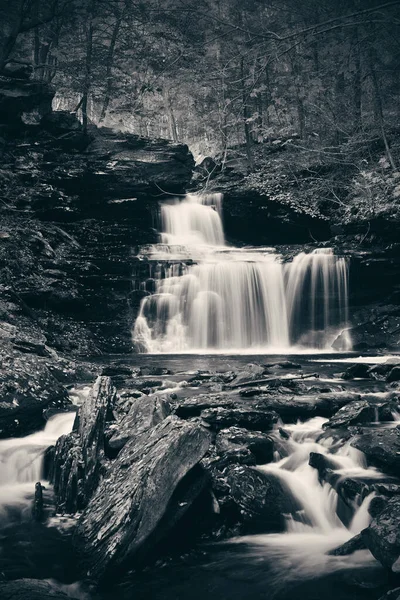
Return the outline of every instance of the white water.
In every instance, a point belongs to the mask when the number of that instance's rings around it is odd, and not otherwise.
[[[339,497],[335,489],[328,483],[319,481],[317,470],[308,464],[310,452],[318,452],[325,455],[336,463],[335,472],[340,476],[340,480],[347,478],[378,479],[385,478],[376,468],[367,468],[364,455],[347,443],[335,450],[330,439],[319,439],[323,431],[322,426],[326,419],[318,417],[305,422],[292,425],[285,425],[285,430],[291,434],[289,441],[282,441],[278,433],[273,434],[284,457],[277,456],[275,462],[257,468],[278,477],[296,500],[300,508],[296,513],[286,516],[286,534],[264,534],[236,538],[234,542],[249,544],[249,553],[265,557],[271,556],[276,578],[275,585],[279,585],[302,578],[369,565],[376,566],[376,562],[368,551],[359,551],[349,556],[339,557],[330,556],[325,553],[344,543],[369,525],[371,519],[368,509],[374,494],[370,494],[363,499],[355,498],[352,507],[352,517],[346,528],[337,513]]]
[[[189,195],[183,200],[161,205],[161,244],[142,250],[141,256],[152,263],[151,281],[156,291],[143,299],[133,332],[134,342],[141,352],[241,352],[250,350],[279,353],[301,348],[328,350],[332,342],[348,324],[348,266],[345,258],[335,256],[331,249],[318,249],[308,254],[302,253],[286,264],[271,248],[245,249],[232,248],[225,245],[221,215],[222,199],[221,194]],[[349,350],[351,346],[349,338],[342,349]]]
[[[46,449],[55,443],[60,436],[69,433],[72,429],[75,416],[74,412],[57,414],[49,419],[44,430],[21,438],[13,438],[0,441],[0,515],[9,506],[18,506],[22,508],[31,502],[34,491],[35,483],[43,479],[43,458]]]

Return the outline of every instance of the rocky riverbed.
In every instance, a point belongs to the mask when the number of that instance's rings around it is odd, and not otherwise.
[[[205,594],[206,584],[199,585],[200,573],[205,570],[215,588],[210,597],[243,597],[243,582],[232,592],[231,574],[245,565],[249,573],[260,570],[260,560],[271,576],[263,585],[279,598],[285,598],[294,584],[293,580],[283,592],[274,582],[283,565],[289,561],[294,577],[300,567],[292,556],[293,546],[276,546],[277,541],[303,543],[301,552],[322,563],[315,589],[324,594],[334,572],[343,598],[378,598],[396,584],[400,546],[398,539],[400,484],[399,474],[400,430],[399,358],[371,359],[367,362],[336,362],[337,357],[260,357],[249,364],[246,357],[146,357],[73,365],[60,360],[59,370],[51,369],[55,396],[64,400],[57,410],[77,410],[64,385],[72,378],[95,379],[90,392],[76,414],[72,432],[63,436],[46,453],[45,468],[53,486],[46,485],[44,517],[31,532],[27,552],[42,555],[45,537],[56,562],[33,570],[29,560],[2,561],[4,597],[26,597],[63,598],[66,591],[73,597],[130,597],[134,588],[136,597],[186,597],[175,577],[187,567],[188,576]],[[27,367],[32,370],[32,360],[39,374],[50,369],[49,359],[27,354]],[[309,483],[314,509],[290,477],[299,475]],[[311,575],[304,568],[295,589],[308,594]],[[53,408],[45,397],[32,414],[46,418]],[[248,588],[248,598],[258,598],[260,581]],[[151,582],[156,572],[164,587],[157,594]],[[34,382],[38,392],[50,389],[48,379]],[[16,522],[12,522],[16,549],[21,541]],[[40,574],[59,582],[46,588]],[[227,573],[229,584],[221,585],[221,573]],[[64,577],[59,569],[63,562],[69,565]],[[79,592],[68,587],[78,580]],[[75,566],[66,556],[77,556]],[[15,368],[16,386],[21,374]],[[8,371],[8,387],[14,372]],[[346,559],[353,569],[344,568]]]

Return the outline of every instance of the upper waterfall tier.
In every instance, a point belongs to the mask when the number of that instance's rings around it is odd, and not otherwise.
[[[223,246],[225,241],[221,217],[221,202],[222,198],[221,194],[208,194],[206,195],[188,195],[184,201],[165,204],[161,207],[161,223],[162,227],[161,240],[164,243],[169,245],[192,246],[204,245],[219,246]]]
[[[183,200],[161,206],[162,244],[147,251],[153,259],[151,277],[154,293],[143,298],[133,333],[134,343],[141,352],[247,351],[287,352],[294,347],[327,349],[339,332],[345,328],[348,321],[348,266],[345,258],[334,256],[332,249],[317,249],[310,253],[301,253],[291,262],[283,263],[281,257],[269,248],[238,249],[225,246],[221,214],[221,194],[203,196],[190,195]],[[346,339],[344,350],[350,349],[350,341]]]

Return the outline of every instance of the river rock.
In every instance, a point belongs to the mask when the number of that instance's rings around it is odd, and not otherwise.
[[[254,533],[277,532],[283,531],[285,527],[284,514],[290,513],[298,509],[297,503],[293,499],[290,492],[276,476],[270,473],[265,473],[257,469],[246,466],[232,466],[227,469],[227,482],[230,489],[230,495],[240,510],[240,518],[243,523],[243,533]]]
[[[171,407],[167,400],[162,396],[154,395],[150,397],[147,396],[133,400],[128,414],[115,424],[111,426],[110,433],[107,444],[108,452],[115,456],[132,437],[139,437],[142,433],[158,424],[166,418],[171,412]]]
[[[229,394],[225,392],[222,392],[217,394],[202,394],[179,401],[175,409],[177,415],[182,418],[187,418],[200,415],[202,411],[211,408],[221,407],[228,408],[235,408],[235,399]]]
[[[48,581],[44,580],[28,579],[20,579],[18,580],[4,582],[0,582],[0,597],[4,600],[66,600],[71,597],[68,596],[61,591],[54,585]]]
[[[368,378],[369,376],[370,365],[362,363],[357,363],[350,366],[346,370],[342,375],[342,379],[348,380],[358,378]]]
[[[238,372],[235,378],[228,386],[231,387],[237,387],[244,383],[248,383],[252,381],[260,379],[264,373],[269,371],[262,365],[249,363],[243,370]]]
[[[262,431],[271,430],[273,426],[279,419],[279,415],[274,411],[264,411],[241,408],[233,409],[219,407],[203,410],[201,413],[202,420],[208,425],[216,429],[221,429],[233,426],[244,427],[253,430]]]
[[[215,440],[216,450],[218,454],[225,455],[230,452],[234,452],[240,450],[247,450],[254,458],[254,464],[264,464],[273,461],[274,444],[272,438],[262,432],[254,431],[249,431],[245,429],[237,427],[229,427],[231,428],[221,430],[217,435]],[[252,464],[248,462],[245,464]],[[237,462],[242,462],[238,460]]]
[[[62,409],[71,405],[66,389],[54,378],[43,361],[37,356],[10,351],[5,344],[0,351],[0,438],[22,436],[42,428],[45,424],[43,411],[49,408]]]
[[[346,556],[351,554],[358,550],[365,549],[366,547],[364,539],[360,533],[353,537],[349,540],[340,546],[334,549],[327,552],[328,555],[335,556]]]
[[[390,382],[400,381],[400,366],[394,366],[388,374],[385,381]]]
[[[392,429],[382,429],[363,432],[361,436],[355,438],[351,443],[352,446],[362,451],[366,456],[369,463],[376,466],[389,474],[398,474],[400,467],[400,431],[397,427]]]
[[[387,501],[385,508],[376,516],[368,527],[362,531],[362,538],[368,548],[376,559],[384,566],[391,569],[396,572],[400,572],[400,497],[395,496]]]
[[[70,435],[60,437],[56,445],[54,454],[53,475],[54,490],[56,495],[58,510],[65,512],[72,513],[85,507],[96,488],[104,470],[105,450],[105,438],[104,434],[107,422],[113,419],[112,409],[115,399],[115,390],[109,377],[98,377],[88,397],[81,407],[75,420],[74,430]]]
[[[141,560],[153,549],[158,536],[157,530],[178,485],[185,475],[203,458],[210,444],[209,433],[199,425],[183,421],[171,415],[148,432],[144,432],[139,438],[130,439],[113,463],[108,475],[101,483],[87,508],[80,519],[76,530],[75,541],[81,551],[92,576],[101,579],[114,578],[117,572],[133,566],[136,560]],[[162,530],[164,537],[170,529],[163,522]]]
[[[360,400],[358,401],[354,401],[339,409],[328,422],[324,424],[324,428],[332,428],[347,427],[351,425],[376,422],[377,421],[393,421],[392,411],[395,407],[388,402],[372,403],[365,400]]]

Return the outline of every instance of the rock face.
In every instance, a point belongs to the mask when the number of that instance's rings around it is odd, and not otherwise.
[[[210,439],[207,431],[198,425],[182,421],[175,417],[167,417],[164,421],[135,439],[129,440],[113,463],[112,469],[100,485],[91,501],[89,506],[80,519],[76,531],[76,541],[84,554],[91,573],[95,577],[103,579],[132,563],[132,559],[143,558],[153,545],[157,536],[157,528],[166,512],[169,503],[179,483],[202,458],[209,447]]]
[[[19,326],[24,321],[44,336],[47,345],[59,351],[84,355],[94,355],[100,352],[128,352],[132,350],[130,329],[141,298],[132,285],[132,258],[138,245],[155,242],[154,218],[164,190],[167,194],[183,194],[191,178],[194,161],[187,147],[164,140],[153,140],[91,126],[86,134],[75,114],[64,112],[51,112],[51,101],[55,91],[48,86],[37,82],[0,77],[0,152],[2,159],[0,186],[7,203],[1,206],[0,256],[0,321]],[[145,265],[137,261],[138,278]]]
[[[237,427],[230,427],[219,432],[216,437],[215,444],[217,453],[224,455],[231,452],[236,452],[240,450],[248,450],[254,458],[254,464],[264,464],[272,461],[274,445],[272,438],[262,432],[252,431]]]
[[[42,117],[50,113],[52,109],[52,101],[55,91],[49,85],[36,81],[30,81],[0,76],[0,123],[13,124],[18,124],[22,121],[29,125],[31,124],[38,125]]]
[[[202,410],[201,417],[204,422],[216,429],[220,429],[234,425],[251,429],[262,431],[271,430],[273,426],[278,420],[278,414],[273,411],[268,411],[254,410],[242,408],[232,409],[219,407]]]
[[[35,355],[22,354],[13,350],[3,342],[3,346],[0,351],[0,438],[13,437],[25,435],[42,428],[45,424],[44,411],[50,408],[59,409],[68,408],[71,404],[66,389],[54,378],[43,361]]]

